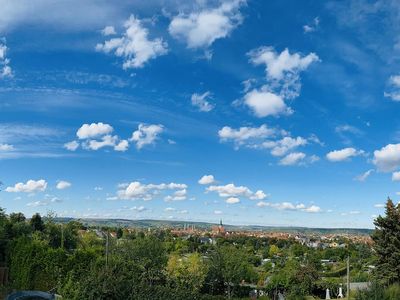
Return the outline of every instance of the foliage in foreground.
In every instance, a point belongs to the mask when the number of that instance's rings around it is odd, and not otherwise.
[[[256,288],[263,291],[268,295],[260,299],[269,299],[281,292],[285,294],[286,299],[303,299],[308,295],[322,295],[328,286],[333,292],[342,283],[343,261],[349,254],[353,263],[353,274],[363,274],[363,268],[371,259],[372,254],[369,248],[361,244],[349,244],[347,248],[327,249],[311,249],[293,240],[282,240],[244,236],[236,236],[217,238],[214,244],[202,244],[197,236],[175,237],[169,231],[158,230],[150,232],[124,230],[120,228],[86,228],[78,222],[71,222],[63,225],[55,223],[52,215],[43,218],[36,213],[29,221],[20,213],[7,215],[0,210],[0,261],[10,268],[10,284],[9,289],[55,291],[67,299],[200,299],[231,299],[248,298],[250,291]],[[321,259],[333,261],[334,265],[322,266]],[[116,232],[115,239],[108,236],[110,231]]]

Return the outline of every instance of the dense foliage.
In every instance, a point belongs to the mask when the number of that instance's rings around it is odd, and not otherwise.
[[[374,222],[375,226],[375,230],[372,236],[374,243],[374,248],[376,260],[374,261],[375,268],[370,287],[364,291],[359,291],[356,295],[356,300],[395,300],[400,299],[400,204],[395,205],[391,199],[388,199],[386,204],[385,215],[377,217]]]
[[[345,259],[350,255],[352,263],[352,276],[368,279],[368,273],[365,268],[373,258],[369,247],[362,244],[354,244],[345,239],[346,247],[328,248],[310,248],[292,239],[278,239],[236,235],[232,236],[218,237],[206,243],[196,235],[174,236],[169,230],[158,230],[146,231],[121,228],[87,228],[80,223],[74,221],[62,224],[56,223],[53,215],[42,217],[37,213],[28,220],[21,212],[7,215],[1,209],[0,214],[0,261],[9,268],[9,284],[6,289],[54,291],[68,299],[209,299],[246,298],[256,290],[264,295],[262,299],[269,299],[281,293],[288,299],[301,299],[307,295],[323,296],[327,287],[331,289],[332,296],[336,296],[338,288],[344,282]]]

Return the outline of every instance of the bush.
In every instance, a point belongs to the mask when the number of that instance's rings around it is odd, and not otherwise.
[[[385,300],[396,300],[400,299],[400,285],[398,284],[393,284],[386,289],[384,293]]]

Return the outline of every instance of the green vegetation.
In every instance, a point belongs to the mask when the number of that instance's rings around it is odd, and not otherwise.
[[[396,300],[400,299],[400,204],[395,205],[389,198],[386,204],[385,216],[379,216],[374,222],[376,228],[372,236],[374,243],[374,247],[376,260],[375,263],[376,267],[373,274],[373,282],[368,290],[357,292],[355,299],[358,300]]]
[[[310,248],[293,239],[281,239],[257,237],[246,235],[232,235],[214,238],[210,244],[196,235],[174,236],[170,230],[158,229],[147,230],[107,226],[101,227],[89,227],[77,221],[58,223],[54,215],[50,214],[43,218],[37,213],[28,221],[22,213],[7,214],[0,209],[0,253],[1,263],[9,268],[9,284],[3,288],[10,290],[30,290],[55,291],[66,299],[229,299],[248,299],[250,293],[257,292],[264,295],[259,299],[271,299],[279,293],[285,294],[286,299],[307,299],[308,296],[323,297],[327,287],[331,290],[332,297],[336,297],[339,286],[345,283],[345,261],[348,255],[351,261],[351,277],[366,281],[371,279],[367,266],[373,263],[374,257],[370,247],[364,244],[357,244],[339,237],[335,240],[343,246]]]

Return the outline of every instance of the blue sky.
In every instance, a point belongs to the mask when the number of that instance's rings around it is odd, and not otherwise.
[[[217,222],[222,218],[225,223],[322,227],[372,227],[374,217],[383,212],[382,205],[387,197],[400,201],[400,122],[398,116],[400,101],[400,66],[399,4],[394,1],[244,1],[117,1],[38,1],[34,6],[28,1],[0,1],[0,154],[0,179],[3,183],[0,204],[8,212],[21,211],[28,215],[53,211],[60,216],[140,219],[145,218]]]

